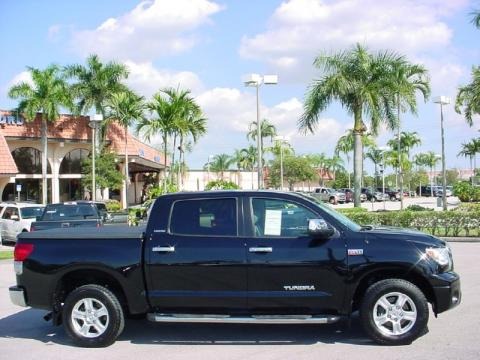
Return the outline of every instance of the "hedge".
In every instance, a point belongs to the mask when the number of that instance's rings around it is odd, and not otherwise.
[[[342,208],[342,213],[360,225],[378,225],[408,228],[413,228],[419,230],[438,236],[451,236],[455,237],[462,236],[480,236],[480,211],[469,211],[464,209],[460,209],[456,211],[448,211],[444,212],[436,211],[392,211],[376,212],[354,211],[344,211]]]

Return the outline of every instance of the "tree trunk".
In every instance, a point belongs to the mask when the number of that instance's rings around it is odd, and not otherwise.
[[[397,114],[398,128],[397,132],[398,150],[398,173],[400,192],[400,200],[401,204],[400,209],[403,210],[404,206],[403,184],[403,171],[401,161],[401,147],[400,126],[400,98],[398,93],[397,96]]]
[[[357,106],[354,112],[355,123],[353,132],[354,136],[354,207],[361,207],[361,202],[360,198],[361,190],[361,183],[363,171],[363,149],[362,136],[365,130],[362,120],[361,116],[362,110],[361,106]]]
[[[183,151],[183,135],[180,135],[179,150],[179,165],[177,169],[177,181],[179,190],[183,190],[181,188],[181,170],[183,158],[182,159]]]
[[[42,113],[42,202],[45,206],[48,201],[48,197],[47,176],[48,153],[48,147],[47,120]]]
[[[167,191],[167,142],[168,138],[166,132],[163,136],[164,148],[164,160],[165,170],[163,182],[163,190],[165,194]],[[171,166],[171,165],[172,164],[168,165]]]
[[[175,159],[176,145],[177,135],[174,135],[172,149],[172,159],[171,166],[173,167],[175,163]],[[171,171],[170,174],[172,183],[173,183],[175,174],[174,171]]]

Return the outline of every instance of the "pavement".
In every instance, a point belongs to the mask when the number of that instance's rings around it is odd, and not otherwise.
[[[108,348],[92,349],[74,347],[62,327],[54,327],[42,319],[45,311],[14,306],[9,300],[7,288],[15,282],[12,261],[0,261],[0,359],[44,359],[55,360],[138,359],[207,360],[242,360],[251,359],[274,360],[288,359],[303,360],[317,359],[342,360],[400,359],[419,360],[438,358],[443,360],[456,359],[480,359],[480,343],[475,328],[480,322],[480,282],[478,256],[480,252],[480,243],[454,243],[452,246],[456,270],[462,277],[462,303],[454,309],[441,314],[436,318],[430,313],[429,332],[410,345],[393,347],[375,345],[365,334],[357,317],[353,318],[350,330],[332,325],[282,325],[200,324],[159,324],[141,320],[127,320],[125,330],[114,344]]]

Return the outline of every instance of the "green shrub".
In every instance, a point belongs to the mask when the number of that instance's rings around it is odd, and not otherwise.
[[[480,236],[480,213],[476,211],[448,211],[444,212],[428,211],[406,211],[370,212],[357,212],[345,213],[349,218],[361,225],[379,225],[417,229],[438,236]]]
[[[407,206],[405,210],[410,211],[433,211],[433,209],[424,207],[419,205],[414,204],[414,205]]]
[[[471,183],[467,181],[460,181],[456,183],[455,183],[453,187],[453,193],[463,202],[471,202],[475,201],[476,202],[480,201],[480,187],[471,185]]]
[[[116,212],[120,211],[122,207],[120,202],[117,200],[112,199],[104,201],[108,212]]]
[[[238,185],[231,181],[221,180],[222,179],[218,180],[209,181],[205,187],[205,190],[232,190],[239,189]]]

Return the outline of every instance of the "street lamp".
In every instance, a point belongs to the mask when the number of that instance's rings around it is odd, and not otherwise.
[[[447,210],[446,195],[446,169],[445,154],[444,133],[444,129],[443,122],[444,124],[443,113],[443,105],[447,105],[451,103],[450,98],[444,96],[439,96],[434,99],[434,103],[440,104],[441,120],[441,135],[442,157],[442,196],[443,210],[445,211]]]
[[[258,189],[263,188],[263,170],[262,159],[261,136],[260,109],[259,104],[259,89],[262,84],[269,85],[274,85],[278,84],[278,75],[268,75],[250,74],[243,77],[243,81],[245,86],[250,87],[256,87],[257,123],[257,138],[258,160],[258,170],[257,174],[258,178]]]
[[[280,147],[280,188],[283,192],[284,182],[284,177],[283,158],[283,143],[287,141],[287,138],[284,136],[277,135],[279,136],[275,136],[274,139],[275,141],[279,141]]]
[[[389,150],[389,148],[385,146],[384,146],[377,148],[381,151],[382,155],[382,188],[383,198],[384,210],[385,208],[385,152]]]
[[[96,146],[96,128],[97,130],[99,124],[103,121],[103,115],[101,114],[96,114],[91,117],[89,124],[88,124],[91,129],[92,127],[92,181],[91,200],[94,201],[96,200],[96,193],[95,172],[95,160],[96,154],[95,156]]]

